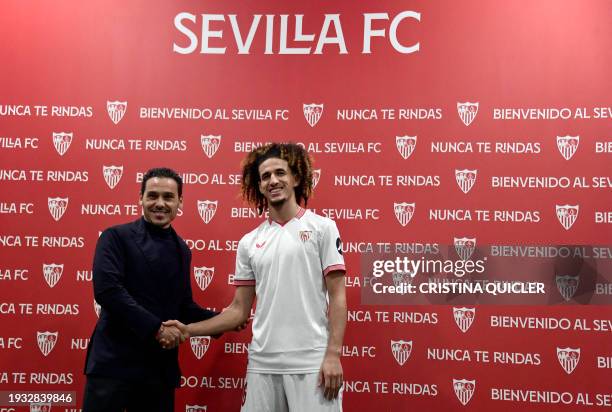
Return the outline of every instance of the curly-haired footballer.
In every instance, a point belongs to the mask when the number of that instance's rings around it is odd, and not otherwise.
[[[243,164],[242,196],[261,213],[267,209],[270,217],[240,240],[237,253],[235,275],[236,293],[229,308],[214,318],[185,326],[176,321],[168,322],[167,326],[178,326],[185,335],[211,335],[239,327],[248,317],[256,295],[257,302],[253,323],[253,337],[249,350],[246,395],[243,399],[242,411],[342,411],[342,373],[340,358],[347,313],[344,283],[345,268],[339,233],[335,223],[304,208],[312,192],[312,171],[310,158],[304,148],[295,144],[272,143],[258,148],[248,154]]]

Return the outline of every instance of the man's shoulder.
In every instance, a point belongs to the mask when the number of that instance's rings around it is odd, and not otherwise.
[[[303,218],[308,222],[312,223],[321,227],[326,227],[330,226],[335,225],[335,221],[327,217],[317,214],[309,209],[304,212]]]
[[[113,232],[121,235],[126,234],[133,231],[138,229],[141,224],[140,219],[137,219],[137,220],[108,227],[109,228],[105,229],[103,233],[106,232]]]
[[[264,230],[267,225],[269,225],[269,223],[267,219],[263,221],[250,231],[243,235],[241,239],[240,238],[240,243],[245,243],[247,244],[257,238],[257,234]]]

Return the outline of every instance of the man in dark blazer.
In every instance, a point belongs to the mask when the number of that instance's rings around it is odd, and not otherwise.
[[[182,180],[174,171],[164,168],[150,169],[143,177],[140,196],[144,216],[134,222],[112,227],[102,233],[97,244],[93,266],[94,296],[102,309],[88,348],[85,369],[87,380],[85,388],[83,411],[174,411],[174,391],[180,381],[177,346],[185,339],[177,328],[163,326],[162,322],[169,319],[179,319],[186,323],[207,319],[217,314],[202,308],[193,301],[190,280],[191,251],[170,225],[182,204]]]

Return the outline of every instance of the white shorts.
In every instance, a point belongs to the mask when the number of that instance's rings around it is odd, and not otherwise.
[[[337,398],[332,400],[325,399],[322,388],[318,386],[319,373],[301,374],[264,374],[247,372],[241,412],[342,412],[342,387]]]

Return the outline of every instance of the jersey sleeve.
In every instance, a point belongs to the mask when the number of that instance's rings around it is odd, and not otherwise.
[[[339,232],[334,221],[330,221],[328,224],[324,225],[321,235],[320,250],[321,265],[323,274],[325,276],[333,271],[346,271],[344,260],[342,253],[342,244]]]
[[[255,285],[255,276],[251,266],[249,255],[249,241],[250,237],[243,237],[239,242],[237,251],[234,278],[234,282],[235,286],[250,286]]]

